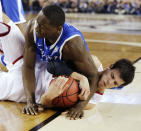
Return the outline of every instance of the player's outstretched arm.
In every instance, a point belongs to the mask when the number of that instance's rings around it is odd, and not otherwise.
[[[65,115],[71,119],[69,120],[75,120],[79,118],[81,119],[84,115],[84,114],[83,110],[86,109],[94,108],[93,107],[93,105],[89,106],[90,107],[87,106],[90,99],[93,95],[95,91],[96,90],[91,90],[91,92],[87,100],[83,101],[80,100],[76,105],[63,113]]]
[[[65,87],[65,85],[68,80],[68,78],[61,76],[58,77],[52,81],[47,91],[47,92],[44,93],[41,97],[41,103],[47,107],[53,107],[52,102],[53,99],[57,97],[63,93],[67,86],[67,84]]]
[[[50,73],[58,76],[59,75],[71,76],[73,78],[79,81],[79,86],[81,90],[81,93],[79,95],[80,100],[86,100],[88,97],[90,93],[90,89],[89,84],[87,77],[86,77],[83,75],[76,72],[72,72],[74,71],[68,67],[65,62],[59,61],[61,62],[57,62],[53,61],[49,63],[48,64],[47,69]]]
[[[86,77],[83,75],[76,72],[73,72],[71,75],[71,77],[79,81],[79,86],[81,91],[79,95],[79,99],[82,100],[87,100],[89,95],[90,95],[90,90],[89,83],[87,77]]]
[[[76,37],[66,43],[63,49],[63,56],[62,56],[64,61],[72,61],[76,68],[76,72],[78,72],[82,74],[87,77],[90,85],[90,91],[93,95],[96,91],[97,89],[98,76],[98,72],[96,67],[90,54],[86,49],[84,44],[81,38],[80,37]],[[80,118],[83,111],[82,111],[84,107],[88,102],[90,98],[92,95],[89,95],[89,99],[85,101],[80,101],[74,108],[70,109],[70,112],[72,113],[68,113],[68,116],[72,119]],[[71,115],[74,114],[76,115]]]
[[[31,115],[36,115],[38,110],[38,107],[35,102],[35,75],[34,71],[36,56],[36,49],[34,45],[33,35],[32,28],[32,22],[30,22],[29,24],[28,22],[27,28],[25,34],[25,45],[24,58],[24,62],[22,70],[23,79],[23,83],[26,96],[27,101],[27,105],[23,108],[23,113]]]

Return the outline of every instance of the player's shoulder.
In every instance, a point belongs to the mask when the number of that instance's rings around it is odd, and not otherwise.
[[[69,48],[73,48],[85,46],[84,45],[83,43],[84,43],[81,37],[82,36],[77,35],[79,36],[76,36],[72,38],[67,41],[64,47]]]
[[[25,39],[27,44],[26,45],[32,45],[34,42],[34,38],[33,33],[34,27],[35,19],[30,19],[32,20],[29,20],[25,27],[25,34],[24,32]],[[30,44],[28,44],[28,43],[29,43]]]
[[[87,51],[86,52],[85,46],[83,42],[83,41],[80,36],[77,36],[67,41],[64,46],[62,50],[62,55],[63,59],[66,59],[64,60],[68,59],[68,57],[71,59],[80,59],[82,55],[83,57],[84,53],[85,55]]]

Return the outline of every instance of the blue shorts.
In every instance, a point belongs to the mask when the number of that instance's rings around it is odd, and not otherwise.
[[[2,8],[6,15],[9,16],[9,17],[13,22],[17,24],[18,23],[22,23],[26,21],[25,18],[24,10],[23,9],[22,0],[0,0],[1,2]]]

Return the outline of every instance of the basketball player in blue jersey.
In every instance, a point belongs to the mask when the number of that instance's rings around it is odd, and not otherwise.
[[[22,0],[0,0],[0,8],[2,8],[2,11],[16,24],[17,24],[21,31],[23,32],[24,25],[22,24],[25,22],[26,22],[25,16],[22,3]],[[0,10],[0,14],[2,14],[1,9]]]
[[[28,112],[33,111],[36,105],[35,100],[34,91],[35,93],[35,73],[34,69],[35,65],[35,62],[40,61],[42,61],[42,63],[45,63],[53,61],[64,61],[69,66],[79,73],[81,73],[87,77],[88,77],[89,83],[91,88],[95,88],[96,90],[96,86],[95,82],[98,80],[96,76],[98,72],[95,66],[88,50],[88,48],[84,39],[83,36],[80,31],[71,25],[65,23],[65,15],[63,11],[60,7],[56,6],[52,5],[54,6],[45,6],[36,18],[29,21],[25,34],[25,49],[24,54],[23,75],[23,82],[27,99],[27,105],[24,109]],[[88,98],[90,91],[89,87],[81,87],[83,94],[81,95],[87,96],[84,98]],[[77,110],[76,113],[78,112],[79,114],[79,110]],[[79,105],[78,104],[78,109],[79,109]],[[85,89],[85,91],[82,90]],[[33,113],[28,113],[31,114]]]
[[[97,70],[90,54],[87,45],[81,32],[70,24],[65,23],[65,15],[63,11],[60,7],[53,5],[49,6],[45,6],[35,19],[30,20],[27,26],[27,28],[25,34],[25,41],[24,61],[22,73],[23,77],[23,84],[25,89],[25,93],[27,98],[27,104],[24,108],[24,113],[29,114],[37,114],[37,111],[34,109],[38,106],[35,102],[35,63],[40,62],[45,63],[58,62],[62,61],[63,62],[70,68],[74,71],[79,73],[82,74],[88,78],[90,89],[89,88],[82,85],[80,88],[82,89],[83,93],[80,95],[84,96],[85,100],[82,100],[78,102],[75,106],[68,111],[68,117],[70,117],[74,119],[82,117],[83,111],[82,111],[85,106],[96,91],[98,86],[97,84],[99,79]],[[114,72],[112,77],[113,77],[110,83],[113,87],[118,85],[116,84],[121,83],[124,81],[118,81],[114,77]],[[107,84],[102,79],[102,81],[98,83],[102,86],[106,86],[108,83]],[[84,88],[85,90],[84,92],[83,90]]]
[[[1,95],[0,96],[0,100],[11,100],[19,102],[25,102],[26,100],[23,84],[22,76],[22,72],[23,58],[22,59],[24,48],[24,38],[22,34],[16,25],[5,16],[4,18],[3,16],[3,23],[0,22],[0,46],[4,54],[4,61],[8,70],[8,72],[1,72],[0,75],[1,80],[0,85],[1,90],[0,91]],[[71,69],[70,68],[68,72],[68,68],[64,62],[65,61],[59,61],[57,65],[52,62],[56,62],[58,61],[44,62],[40,61],[39,63],[37,60],[36,65],[36,91],[35,93],[33,89],[32,91],[33,95],[35,94],[37,103],[40,101],[41,95],[43,99],[42,104],[44,104],[48,107],[53,106],[49,104],[53,98],[54,95],[54,97],[62,93],[64,91],[59,87],[62,86],[63,88],[63,82],[65,82],[64,80],[61,82],[58,77],[58,84],[57,83],[52,87],[56,86],[53,89],[47,92],[44,92],[48,87],[48,83],[49,84],[52,77],[52,75],[51,74],[47,72],[47,68],[53,74],[60,75],[60,72],[65,75],[70,76],[79,81],[79,83],[80,87],[84,86],[85,87],[89,87],[88,79],[84,76],[75,72]],[[98,81],[96,90],[97,90],[100,94],[103,89],[107,88],[111,88],[116,85],[120,85],[122,84],[126,85],[130,83],[133,79],[134,73],[134,67],[133,67],[131,62],[127,60],[118,60],[114,65],[110,67],[110,69],[104,71],[98,74]],[[71,112],[72,111],[76,109],[80,112],[77,117],[76,115],[69,111],[68,115],[71,119],[75,119],[80,118],[84,115],[82,110],[84,106],[82,105],[81,104],[86,104],[90,100],[86,100],[86,102],[82,101],[81,100],[79,106],[71,108]],[[33,109],[38,106],[35,105],[34,108],[29,108],[24,108],[24,113],[31,114],[36,114],[36,109],[39,110],[37,109],[39,108]],[[97,63],[96,65],[99,71],[102,71],[101,64],[96,62]],[[95,91],[94,88],[92,89],[91,90],[91,95],[89,98],[92,96]],[[98,61],[94,57],[94,61]],[[94,99],[95,97],[97,95],[94,95]],[[43,93],[41,90],[44,90]],[[42,94],[45,93],[45,95]],[[63,78],[62,76],[61,79]]]

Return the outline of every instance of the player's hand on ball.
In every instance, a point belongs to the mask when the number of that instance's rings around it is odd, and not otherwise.
[[[81,91],[79,95],[79,99],[82,100],[87,100],[89,95],[90,95],[90,88],[89,83],[87,77],[83,76],[81,80],[80,81],[80,87]]]
[[[60,76],[54,80],[51,84],[48,90],[46,95],[49,97],[51,98],[49,99],[52,99],[60,95],[61,94],[62,94],[66,87],[65,85],[68,80],[68,78],[61,76]]]
[[[84,115],[84,114],[83,110],[78,108],[72,108],[74,107],[71,108],[67,111],[62,114],[65,114],[67,118],[68,117],[71,119],[69,120],[74,120],[81,119]]]

